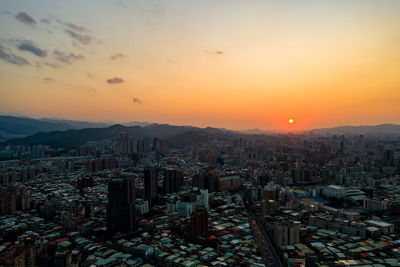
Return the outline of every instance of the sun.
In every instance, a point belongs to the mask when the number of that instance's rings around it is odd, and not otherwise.
[[[289,118],[288,121],[289,124],[293,124],[294,123],[294,119],[293,118]]]

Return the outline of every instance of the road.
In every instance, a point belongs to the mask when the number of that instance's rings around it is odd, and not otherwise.
[[[283,267],[276,252],[264,228],[261,223],[257,219],[253,208],[250,200],[247,207],[250,225],[251,228],[256,241],[259,247],[260,254],[264,260],[266,267]],[[245,197],[246,201],[249,198]]]

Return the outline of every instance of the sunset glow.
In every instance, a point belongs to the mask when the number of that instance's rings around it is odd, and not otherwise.
[[[0,112],[35,117],[51,117],[97,121],[145,121],[181,125],[210,126],[234,129],[254,129],[285,131],[290,127],[297,130],[346,125],[369,125],[389,122],[400,123],[400,15],[400,1],[234,1],[109,1],[103,0],[81,1],[51,1],[7,0],[3,2],[0,23]],[[287,120],[287,113],[303,119],[295,124]],[[23,12],[34,21],[25,20],[17,15]]]

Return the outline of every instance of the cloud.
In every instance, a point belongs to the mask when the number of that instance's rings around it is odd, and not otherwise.
[[[79,32],[89,32],[91,31],[87,28],[82,26],[76,25],[72,23],[64,23],[64,25],[68,27],[71,30]]]
[[[30,63],[25,59],[12,53],[8,51],[1,45],[0,46],[0,59],[8,63],[20,66],[26,65],[30,65]]]
[[[56,69],[59,68],[59,65],[54,63],[48,62],[44,62],[44,66],[45,65],[52,68]]]
[[[120,7],[125,8],[129,7],[126,5],[126,3],[121,0],[119,1],[118,1],[117,5]]]
[[[223,55],[224,53],[224,51],[220,50],[215,50],[209,51],[211,50],[206,50],[207,53],[215,55]]]
[[[81,60],[86,58],[84,56],[79,54],[69,53],[69,54],[62,51],[56,50],[55,49],[53,53],[54,55],[56,60],[67,64],[71,64],[76,61]]]
[[[50,20],[48,19],[41,19],[41,22],[45,24],[50,24]]]
[[[39,57],[46,57],[47,55],[47,51],[40,48],[35,45],[32,41],[26,40],[21,40],[23,41],[19,41],[19,43],[17,46],[17,48],[21,51],[26,51],[31,53]]]
[[[64,21],[60,19],[56,19],[56,21],[62,25],[66,26],[68,28],[73,31],[78,32],[91,32],[91,30],[83,26],[78,25],[68,22]]]
[[[112,84],[122,83],[125,81],[121,78],[115,77],[113,78],[107,79],[107,83]]]
[[[142,13],[147,16],[159,18],[164,16],[166,12],[165,6],[161,4],[154,4],[153,6],[142,10]]]
[[[19,13],[15,15],[15,18],[21,22],[25,24],[30,26],[34,26],[36,23],[36,22],[31,16],[24,12],[19,12]]]
[[[133,102],[138,104],[142,104],[141,100],[139,98],[135,98],[134,96],[133,101]]]
[[[111,60],[115,60],[127,57],[123,54],[119,53],[116,53],[111,56]]]
[[[47,82],[51,82],[55,80],[49,77],[45,77],[41,79],[43,80],[41,81]]]
[[[91,36],[80,34],[77,33],[68,29],[65,29],[64,32],[70,36],[72,38],[86,45],[92,42],[93,38]]]

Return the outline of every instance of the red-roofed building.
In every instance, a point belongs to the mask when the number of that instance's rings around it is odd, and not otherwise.
[[[69,241],[69,238],[67,237],[63,238],[60,238],[55,241],[58,243],[60,243],[65,241]]]

